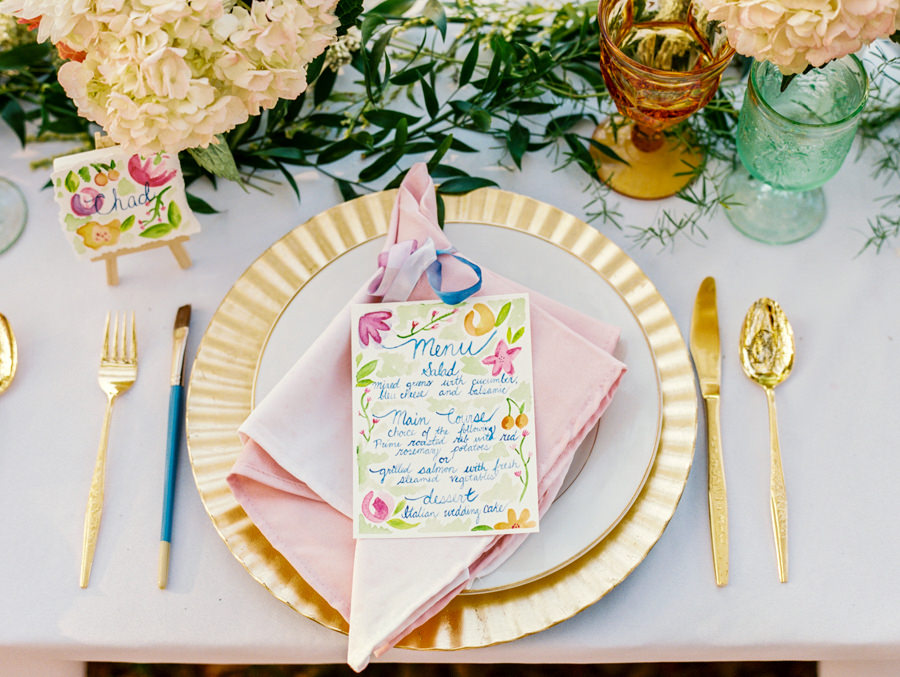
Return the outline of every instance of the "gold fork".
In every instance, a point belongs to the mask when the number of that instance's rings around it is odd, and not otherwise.
[[[107,312],[104,334],[103,347],[98,379],[101,388],[107,396],[107,404],[97,457],[91,483],[84,524],[84,529],[80,584],[81,588],[87,588],[100,525],[103,503],[106,459],[108,438],[112,408],[115,399],[134,384],[137,374],[137,348],[134,313],[131,313],[130,333],[127,328],[127,320],[124,314],[120,325],[118,315],[114,318],[112,343],[110,347],[110,316]]]

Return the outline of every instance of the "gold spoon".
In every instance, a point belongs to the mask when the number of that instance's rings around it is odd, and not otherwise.
[[[770,478],[771,509],[780,582],[787,582],[788,575],[787,522],[787,504],[778,433],[774,388],[788,377],[792,369],[795,349],[792,329],[785,314],[778,303],[768,298],[760,298],[749,308],[743,324],[740,339],[740,355],[743,369],[749,378],[763,387],[767,396],[771,454]]]
[[[3,393],[9,386],[12,381],[16,371],[17,363],[17,349],[15,337],[9,324],[4,315],[0,314],[0,393]]]

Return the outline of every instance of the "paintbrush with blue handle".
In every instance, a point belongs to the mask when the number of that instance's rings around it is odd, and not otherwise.
[[[185,355],[191,311],[190,304],[178,308],[173,331],[173,347],[170,386],[170,399],[169,403],[165,482],[159,557],[159,588],[163,590],[167,586],[173,515],[173,505],[176,475],[182,428],[184,401],[184,387]]]

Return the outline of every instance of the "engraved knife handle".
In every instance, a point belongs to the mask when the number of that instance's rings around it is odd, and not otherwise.
[[[719,395],[705,397],[707,416],[708,448],[708,495],[712,552],[716,583],[720,587],[728,584],[729,561],[727,494],[721,440],[719,408]]]
[[[773,388],[766,388],[769,424],[771,457],[770,466],[770,487],[771,511],[780,583],[785,583],[788,579],[788,547],[787,502],[777,425],[777,415]]]

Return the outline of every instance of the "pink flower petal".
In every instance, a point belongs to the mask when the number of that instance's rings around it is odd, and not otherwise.
[[[381,523],[388,519],[393,509],[393,499],[390,495],[380,492],[376,495],[375,490],[370,490],[363,498],[361,504],[361,511],[366,519],[374,523]]]

